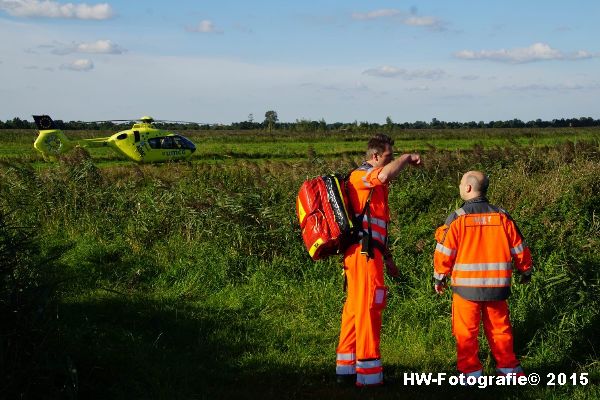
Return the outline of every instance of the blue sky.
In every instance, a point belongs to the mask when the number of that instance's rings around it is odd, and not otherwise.
[[[149,114],[156,118],[221,123],[247,120],[251,113],[260,122],[267,110],[277,110],[281,121],[304,119],[350,122],[355,121],[384,122],[388,115],[396,122],[437,119],[449,121],[485,121],[517,118],[525,120],[583,116],[600,117],[597,105],[600,93],[599,1],[440,1],[229,1],[147,1],[69,2],[49,0],[0,0],[0,119],[28,118],[35,113],[46,113],[65,120],[127,119]]]

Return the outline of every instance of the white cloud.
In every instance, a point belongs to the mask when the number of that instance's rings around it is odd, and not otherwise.
[[[514,85],[504,86],[503,89],[508,90],[522,91],[531,92],[553,92],[560,91],[558,92],[572,91],[593,90],[600,89],[600,84],[592,83],[588,84],[572,83],[561,83],[559,84],[536,84],[518,85]]]
[[[424,17],[412,16],[404,20],[405,25],[415,26],[419,26],[432,27],[440,25],[440,21],[437,18],[433,17],[426,16]]]
[[[443,70],[439,69],[428,70],[428,69],[409,70],[385,65],[380,67],[368,69],[363,72],[363,74],[372,76],[388,78],[394,78],[399,77],[408,80],[421,79],[436,80],[444,77],[445,73]]]
[[[122,54],[125,50],[119,46],[109,40],[97,40],[99,41],[88,43],[81,43],[76,46],[77,51],[83,53],[90,53],[113,54]]]
[[[190,32],[209,33],[223,33],[223,31],[216,28],[215,24],[210,20],[202,20],[198,25],[194,27],[189,27],[185,29]]]
[[[0,0],[0,10],[6,11],[9,15],[17,17],[33,17],[56,18],[63,18],[101,20],[109,19],[114,15],[111,7],[108,3],[104,3],[92,5],[85,3],[77,3],[79,4],[70,3],[62,4],[56,1],[48,0]]]
[[[483,50],[479,51],[465,50],[455,53],[455,57],[467,60],[487,60],[510,63],[525,63],[538,61],[557,60],[574,60],[587,59],[600,56],[600,53],[592,53],[582,50],[572,53],[564,53],[559,50],[551,48],[548,44],[542,43],[535,43],[526,48],[522,48],[493,50]]]
[[[98,40],[94,42],[82,43],[73,43],[70,45],[56,45],[52,51],[53,54],[64,55],[74,53],[108,54],[123,54],[126,50],[118,45],[109,40]]]
[[[299,87],[311,89],[315,89],[319,91],[325,91],[343,93],[348,94],[364,92],[375,92],[364,83],[360,81],[357,81],[351,84],[345,83],[321,83],[309,82],[300,84]]]
[[[431,89],[427,86],[416,86],[418,87],[413,87],[407,88],[407,91],[412,92],[421,92],[428,91]]]
[[[430,29],[439,30],[443,30],[445,27],[445,23],[438,18],[430,16],[420,16],[416,15],[416,8],[408,12],[396,9],[380,9],[362,13],[355,12],[351,15],[354,20],[369,21],[381,19],[392,19],[402,24],[409,26],[425,27]]]
[[[94,65],[92,61],[88,59],[78,59],[70,63],[64,64],[62,64],[60,68],[64,70],[79,71],[89,71],[93,69]]]
[[[394,9],[380,9],[364,13],[353,13],[352,18],[356,20],[371,20],[381,18],[397,16],[402,14],[402,12],[398,10]]]

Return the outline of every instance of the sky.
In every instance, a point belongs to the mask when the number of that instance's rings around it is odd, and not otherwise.
[[[131,119],[146,115],[161,119],[227,124],[252,119],[261,123],[267,110],[276,110],[281,121],[290,122],[303,119],[331,122],[384,122],[388,116],[395,122],[429,121],[435,118],[446,121],[522,120],[587,117],[600,118],[599,104],[600,94],[600,1],[433,0],[407,1],[304,0],[300,2],[236,0],[202,1],[140,1],[70,2],[50,0],[0,0],[0,119],[24,118],[31,120],[31,114],[48,114],[56,119],[69,120]]]

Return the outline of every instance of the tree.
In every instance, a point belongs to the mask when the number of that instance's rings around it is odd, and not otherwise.
[[[324,118],[322,118],[319,122],[319,129],[320,131],[325,132],[327,129],[327,124]]]
[[[394,124],[390,116],[387,116],[386,119],[386,127],[388,131],[388,132],[392,132]]]
[[[265,113],[265,123],[268,127],[270,133],[272,130],[273,125],[278,121],[278,116],[276,111],[270,110]]]

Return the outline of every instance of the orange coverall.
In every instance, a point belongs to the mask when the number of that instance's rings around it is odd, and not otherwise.
[[[434,255],[434,263],[436,284],[440,284],[450,273],[453,291],[452,316],[452,328],[457,344],[457,365],[459,372],[468,375],[480,376],[483,371],[478,355],[478,338],[479,326],[482,316],[484,329],[492,354],[495,359],[497,372],[501,374],[513,373],[522,374],[523,370],[513,351],[513,337],[507,301],[509,297],[513,264],[522,275],[530,276],[532,271],[531,253],[515,223],[506,211],[489,203],[483,196],[469,201],[449,216],[445,224],[436,231],[436,239],[437,243]]]
[[[347,297],[342,314],[341,331],[337,350],[336,373],[340,375],[356,375],[356,386],[383,384],[383,371],[380,353],[380,335],[382,323],[382,312],[386,305],[387,289],[384,285],[383,266],[383,254],[387,241],[387,227],[389,220],[388,195],[388,186],[379,181],[378,176],[381,168],[373,168],[369,163],[365,163],[350,174],[348,190],[350,205],[358,217],[366,205],[371,189],[373,189],[370,202],[370,214],[373,250],[372,258],[361,252],[362,247],[360,243],[352,245],[344,252],[344,266],[347,282]],[[363,218],[363,235],[368,234],[368,215]]]

